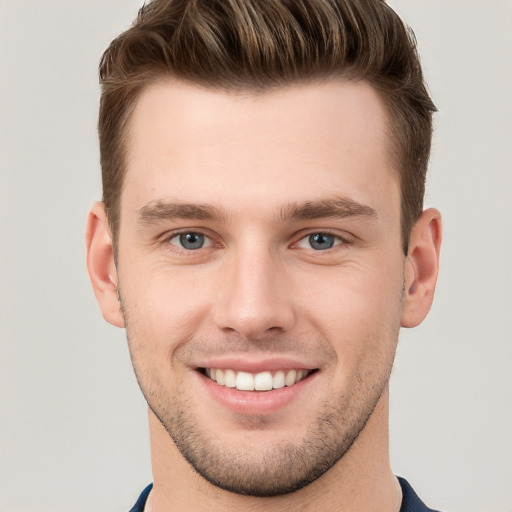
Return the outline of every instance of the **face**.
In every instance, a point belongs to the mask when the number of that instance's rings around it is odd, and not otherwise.
[[[310,85],[297,85],[258,95],[235,95],[170,81],[152,85],[140,97],[130,123],[126,181],[122,192],[117,276],[131,355],[138,381],[149,405],[183,455],[201,475],[219,487],[238,493],[262,496],[282,494],[303,487],[337,464],[357,437],[387,386],[400,325],[404,278],[404,257],[401,251],[399,182],[387,148],[384,104],[367,84],[336,81]]]

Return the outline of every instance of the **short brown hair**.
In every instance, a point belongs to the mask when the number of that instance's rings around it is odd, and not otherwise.
[[[367,82],[379,92],[387,107],[390,147],[400,176],[401,196],[401,224],[403,248],[406,254],[410,232],[422,212],[426,173],[432,137],[432,113],[436,110],[426,89],[413,34],[384,0],[154,0],[141,8],[132,26],[113,41],[102,56],[99,73],[102,90],[98,125],[103,186],[103,198],[115,243],[119,224],[119,208],[125,170],[126,130],[130,115],[141,92],[147,85],[167,76],[227,91],[261,91],[298,82],[311,82],[339,77]]]

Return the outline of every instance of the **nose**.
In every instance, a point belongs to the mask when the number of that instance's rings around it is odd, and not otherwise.
[[[292,294],[286,271],[281,261],[268,250],[246,250],[225,261],[222,271],[219,276],[217,300],[214,309],[214,320],[217,327],[225,332],[231,333],[235,332],[247,339],[257,340],[267,336],[287,332],[293,328],[296,321],[292,301]]]

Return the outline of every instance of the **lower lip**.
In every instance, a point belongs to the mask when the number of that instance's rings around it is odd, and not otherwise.
[[[294,385],[267,391],[240,391],[235,388],[220,385],[200,373],[198,373],[204,386],[217,402],[238,414],[251,415],[271,414],[287,406],[304,393],[314,380],[318,372],[314,372]]]

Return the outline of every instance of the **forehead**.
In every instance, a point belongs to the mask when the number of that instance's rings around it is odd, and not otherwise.
[[[397,188],[398,177],[388,150],[385,107],[377,93],[367,84],[336,80],[313,84],[293,85],[262,93],[235,93],[212,90],[168,79],[149,86],[140,96],[129,123],[128,136],[127,171],[122,201],[136,208],[162,197],[171,197],[188,202],[200,201],[233,208],[257,203],[260,208],[290,201],[306,201],[329,195],[343,195],[359,202],[385,202],[386,196],[381,193],[386,187]]]

